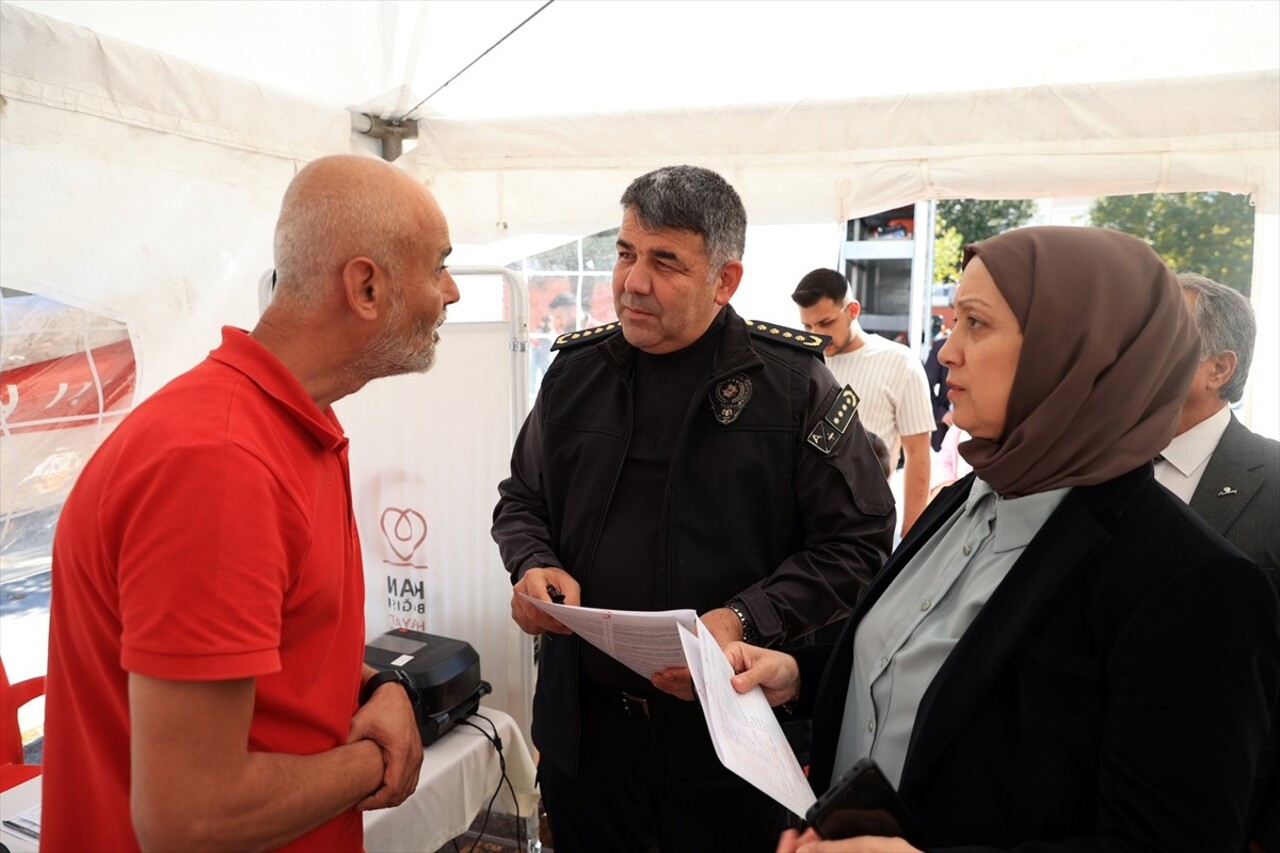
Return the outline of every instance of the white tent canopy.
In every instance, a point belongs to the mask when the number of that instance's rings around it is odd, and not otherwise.
[[[138,390],[145,396],[215,346],[218,325],[251,326],[257,313],[256,278],[271,265],[270,233],[281,192],[300,164],[327,153],[379,150],[376,142],[352,132],[352,113],[420,119],[418,143],[398,163],[434,186],[467,262],[507,263],[510,240],[533,235],[580,235],[618,224],[617,199],[628,181],[651,167],[686,161],[721,170],[742,193],[753,224],[831,223],[929,198],[1028,198],[1207,190],[1249,193],[1257,206],[1253,295],[1261,330],[1244,417],[1255,430],[1280,436],[1280,17],[1274,2],[755,2],[458,2],[73,2],[22,0],[0,4],[0,270],[5,286],[37,292],[127,322],[138,356]],[[427,417],[434,374],[401,385],[413,415]],[[381,464],[395,465],[412,433],[380,446]],[[533,14],[533,18],[445,87],[439,87]],[[362,423],[357,407],[388,395],[356,396],[343,404]],[[492,480],[477,485],[476,507],[492,501]]]
[[[1,94],[10,99],[292,161],[377,144],[351,133],[349,110],[421,118],[420,143],[401,162],[430,183],[447,203],[455,243],[491,245],[490,261],[504,261],[500,241],[529,234],[579,235],[617,224],[616,199],[631,177],[660,164],[691,161],[723,171],[742,192],[753,224],[835,222],[928,198],[1016,198],[1216,190],[1252,194],[1258,213],[1253,294],[1262,329],[1256,363],[1266,377],[1280,362],[1280,34],[1280,4],[1265,2],[1076,3],[924,2],[552,3],[443,89],[439,86],[541,7],[541,2],[348,2],[110,3],[25,0],[5,7]],[[1280,435],[1280,398],[1250,392],[1245,415],[1258,430]],[[19,10],[16,4],[94,28],[80,29]]]

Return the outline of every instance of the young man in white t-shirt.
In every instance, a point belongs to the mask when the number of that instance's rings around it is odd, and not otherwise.
[[[904,537],[927,503],[930,484],[930,435],[935,427],[927,379],[920,359],[907,347],[863,330],[858,321],[862,305],[850,296],[848,280],[836,270],[817,269],[802,277],[793,294],[805,330],[832,337],[824,353],[827,364],[840,384],[850,386],[860,399],[858,412],[866,429],[879,435],[888,447],[894,469],[901,451],[905,459],[902,478],[901,533]]]

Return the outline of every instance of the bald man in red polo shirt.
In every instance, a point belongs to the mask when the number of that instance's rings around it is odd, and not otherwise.
[[[55,538],[47,704],[42,848],[46,850],[237,849],[361,850],[361,810],[396,805],[414,791],[423,753],[408,692],[396,683],[365,685],[362,565],[350,496],[346,439],[330,405],[377,377],[427,370],[434,360],[439,325],[459,293],[444,263],[451,248],[446,220],[428,190],[391,166],[370,158],[339,156],[314,161],[299,172],[285,193],[275,236],[277,284],[273,300],[251,333],[225,327],[221,344],[205,361],[158,391],[127,417],[88,463],[65,505]]]

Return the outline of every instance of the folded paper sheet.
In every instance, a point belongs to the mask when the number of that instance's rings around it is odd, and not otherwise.
[[[703,709],[714,748],[724,766],[801,817],[816,799],[770,705],[759,687],[740,695],[729,682],[735,672],[710,632],[692,610],[652,612],[611,610],[556,604],[525,596],[527,600],[551,615],[583,639],[646,678],[669,667],[688,666],[697,696]]]
[[[698,636],[681,626],[680,635],[696,693],[703,707],[713,745],[724,766],[798,815],[803,816],[816,799],[771,707],[759,686],[745,693],[738,693],[729,682],[734,673],[730,662],[705,626],[698,620]]]
[[[669,668],[685,666],[685,656],[677,626],[682,625],[693,631],[697,617],[693,609],[653,612],[611,610],[556,604],[524,596],[527,600],[554,617],[584,640],[609,655],[647,679],[656,673]]]

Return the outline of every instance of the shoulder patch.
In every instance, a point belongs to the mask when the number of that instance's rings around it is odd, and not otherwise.
[[[861,400],[850,386],[846,384],[828,411],[824,420],[842,434],[845,432]]]
[[[749,320],[744,320],[749,332],[755,337],[772,340],[821,355],[831,340],[829,336],[819,335],[779,325]]]
[[[860,400],[850,386],[846,385],[838,394],[824,417],[808,430],[807,442],[825,455],[830,455],[835,449],[857,410]]]
[[[620,322],[615,322],[578,331],[566,333],[557,337],[549,351],[554,351],[572,348],[590,342],[598,341],[613,335],[621,329]]]

